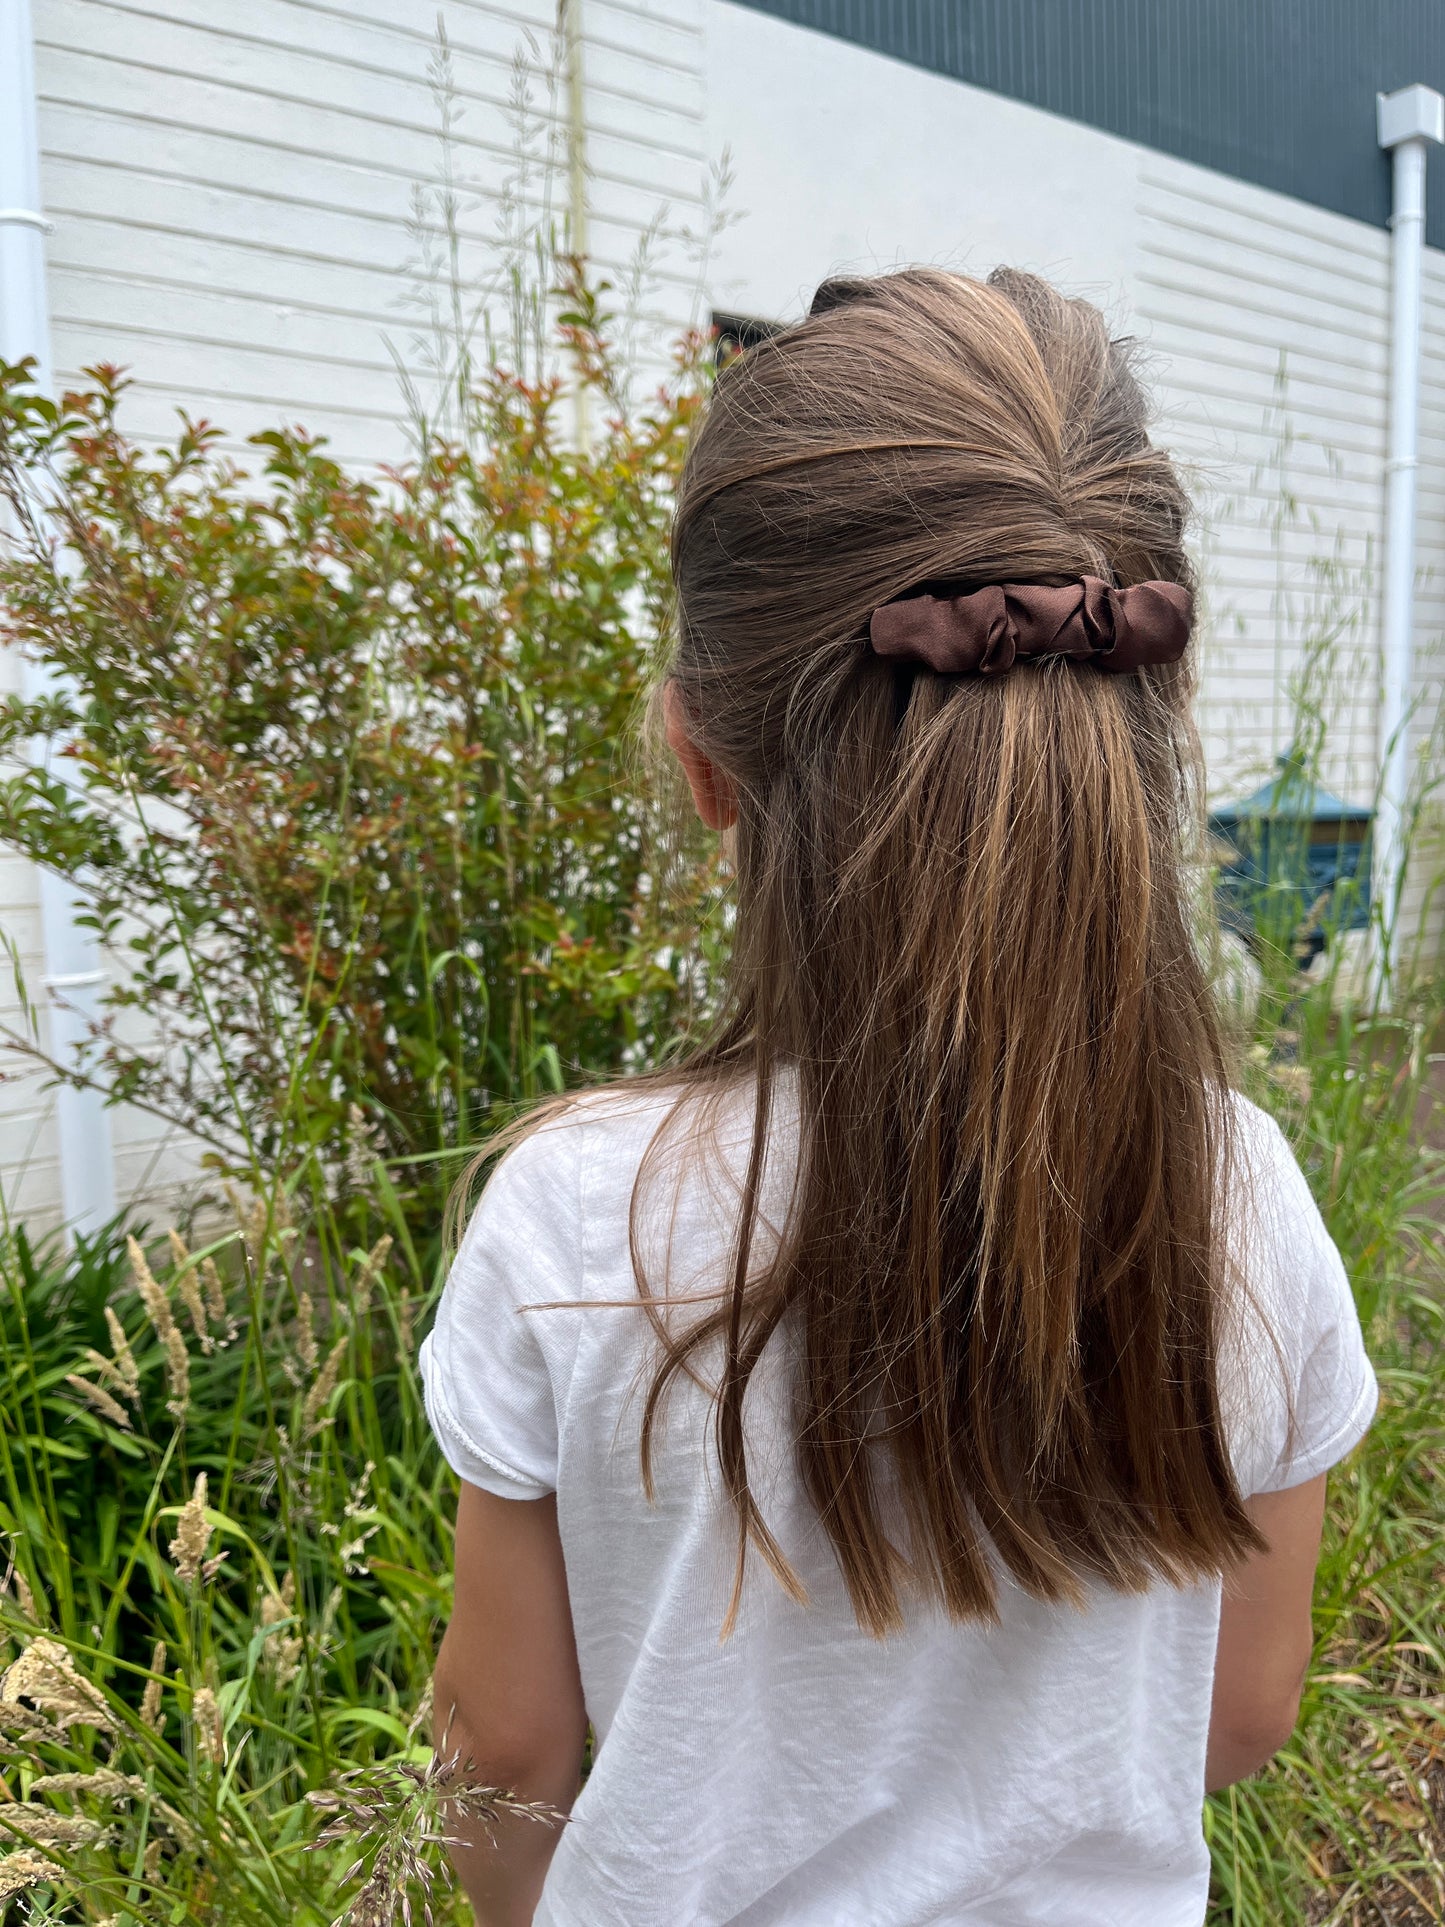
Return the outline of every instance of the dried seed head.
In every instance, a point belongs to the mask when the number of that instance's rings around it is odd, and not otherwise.
[[[258,1199],[248,1202],[236,1186],[228,1181],[224,1187],[241,1235],[246,1258],[253,1271],[259,1274],[263,1267],[268,1213],[265,1199]]]
[[[287,1623],[294,1618],[296,1593],[294,1573],[288,1571],[283,1580],[279,1593],[268,1590],[263,1594],[260,1609],[260,1624],[267,1637],[263,1664],[277,1689],[284,1689],[299,1674],[303,1645],[299,1629],[287,1631]]]
[[[443,1760],[434,1751],[424,1764],[395,1760],[345,1773],[331,1788],[306,1795],[307,1802],[329,1817],[309,1847],[315,1851],[348,1844],[357,1855],[342,1881],[350,1882],[371,1862],[362,1886],[340,1920],[352,1927],[409,1920],[413,1896],[420,1900],[423,1921],[433,1919],[432,1902],[438,1872],[434,1849],[453,1843],[457,1826],[491,1832],[503,1813],[550,1826],[561,1824],[563,1816],[551,1805],[522,1802],[503,1790],[469,1782],[454,1760]]]
[[[104,1833],[105,1827],[82,1816],[60,1814],[45,1806],[26,1802],[0,1802],[0,1828],[12,1834],[18,1834],[47,1846],[82,1846],[94,1844]]]
[[[323,1426],[326,1407],[339,1381],[340,1368],[350,1341],[343,1337],[334,1345],[306,1399],[303,1409],[303,1438],[310,1438]]]
[[[190,1252],[179,1232],[172,1228],[168,1234],[176,1269],[175,1274],[178,1289],[203,1353],[208,1356],[214,1347],[209,1333],[207,1312],[201,1296],[200,1284]]]
[[[182,1850],[193,1853],[199,1850],[199,1837],[190,1822],[174,1806],[157,1796],[152,1810]]]
[[[202,1261],[201,1274],[207,1310],[211,1320],[219,1327],[226,1327],[229,1338],[235,1334],[235,1326],[228,1316],[223,1284],[214,1259],[209,1256]]]
[[[219,1706],[214,1691],[208,1686],[197,1687],[192,1695],[191,1719],[198,1755],[212,1765],[224,1759],[224,1733]]]
[[[202,1472],[197,1475],[191,1499],[179,1510],[175,1535],[170,1544],[171,1559],[178,1577],[186,1584],[192,1584],[199,1574],[211,1536],[211,1529],[205,1519],[207,1492],[207,1475]]]
[[[343,1598],[343,1588],[337,1583],[331,1588],[323,1605],[317,1643],[324,1652],[334,1633],[338,1615]]]
[[[22,1734],[27,1740],[42,1741],[52,1744],[63,1742],[65,1735],[62,1728],[54,1724],[33,1707],[18,1702],[11,1704],[0,1704],[0,1732]]]
[[[154,1839],[148,1844],[143,1857],[143,1870],[146,1880],[153,1886],[158,1884],[161,1871],[162,1855],[162,1842],[158,1839]]]
[[[167,1411],[178,1420],[184,1419],[188,1411],[190,1390],[189,1357],[184,1339],[178,1327],[173,1324],[166,1338],[166,1371],[168,1392]]]
[[[113,1726],[106,1702],[96,1687],[77,1673],[70,1651],[58,1641],[44,1637],[35,1638],[0,1678],[0,1700],[13,1706],[23,1698],[33,1702],[61,1728],[78,1722],[110,1732]]]
[[[125,1331],[113,1307],[106,1305],[105,1316],[113,1351],[114,1369],[125,1397],[134,1403],[139,1401],[139,1372]]]
[[[26,1618],[33,1621],[37,1618],[35,1597],[26,1575],[18,1566],[13,1566],[10,1575],[10,1580],[13,1585],[16,1598]]]
[[[142,1724],[158,1734],[163,1730],[164,1718],[161,1703],[167,1651],[164,1641],[157,1641],[154,1647],[150,1667],[152,1677],[148,1678],[143,1693],[139,1716]]]
[[[368,1543],[382,1528],[369,1503],[370,1483],[376,1468],[374,1462],[368,1459],[359,1478],[351,1488],[343,1509],[341,1521],[322,1521],[319,1530],[324,1535],[340,1539],[349,1524],[352,1528],[350,1535],[338,1547],[338,1554],[347,1575],[365,1570],[365,1554]],[[359,1523],[369,1516],[372,1521],[368,1524]]]
[[[378,1153],[374,1135],[362,1109],[353,1102],[348,1111],[348,1145],[343,1169],[346,1186],[353,1191],[364,1191],[371,1181],[372,1169]]]
[[[319,1355],[314,1329],[313,1305],[310,1293],[303,1291],[298,1299],[296,1350],[301,1363],[307,1374],[315,1371]]]
[[[430,1724],[434,1700],[434,1679],[428,1678],[416,1707],[408,1723],[407,1732],[408,1742],[413,1740],[422,1727]]]
[[[288,1571],[284,1577],[279,1591],[267,1589],[263,1594],[260,1612],[260,1623],[263,1628],[267,1629],[291,1617],[294,1613],[295,1591],[295,1572]]]
[[[369,1314],[374,1284],[391,1250],[393,1242],[391,1234],[384,1234],[362,1261],[352,1282],[350,1291],[353,1323],[359,1327]]]
[[[194,1271],[188,1271],[180,1278],[179,1291],[204,1355],[210,1355],[214,1348],[214,1342],[208,1328],[207,1313],[202,1299],[199,1282]]]
[[[119,1428],[131,1429],[131,1418],[111,1394],[100,1385],[78,1374],[71,1373],[65,1375],[65,1382],[78,1392],[93,1410]]]
[[[167,1296],[154,1277],[141,1247],[135,1236],[129,1236],[127,1243],[134,1283],[158,1339],[165,1344],[175,1327]]]
[[[108,1389],[126,1398],[132,1397],[131,1391],[115,1360],[106,1356],[92,1347],[86,1347],[84,1354],[85,1362],[90,1371],[96,1374],[100,1383]]]
[[[383,1852],[378,1857],[372,1873],[352,1901],[344,1918],[349,1927],[392,1927],[401,1897],[397,1890],[399,1884],[392,1873],[388,1857]]]
[[[146,1783],[137,1776],[118,1773],[107,1767],[84,1772],[76,1771],[42,1775],[30,1783],[30,1795],[42,1792],[86,1793],[112,1802],[129,1800],[135,1793],[146,1793]]]
[[[23,1849],[0,1857],[0,1903],[41,1884],[58,1884],[64,1879],[63,1870],[50,1860],[28,1849]]]

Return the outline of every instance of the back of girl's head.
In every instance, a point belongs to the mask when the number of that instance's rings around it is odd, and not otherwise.
[[[1188,583],[1185,494],[1166,456],[1149,444],[1142,391],[1098,311],[1027,275],[909,272],[823,287],[807,320],[729,365],[694,436],[673,535],[680,624],[674,673],[695,739],[737,796],[737,918],[729,1016],[685,1075],[697,1083],[752,1072],[763,1133],[780,1072],[797,1081],[802,1121],[796,1205],[777,1255],[761,1272],[748,1261],[755,1197],[748,1189],[729,1303],[667,1349],[655,1394],[701,1344],[722,1343],[717,1442],[742,1537],[789,1577],[749,1492],[741,1408],[758,1349],[785,1315],[800,1323],[799,1460],[864,1626],[892,1626],[911,1583],[963,1618],[994,1609],[989,1544],[1019,1584],[1043,1597],[1075,1596],[1083,1575],[1126,1588],[1213,1572],[1252,1541],[1223,1441],[1214,1375],[1225,1066],[1188,914],[1179,856],[1194,787],[1189,659],[1111,675],[1088,662],[1043,658],[995,675],[944,674],[869,646],[871,613],[927,583],[957,594],[999,583]],[[879,1450],[891,1453],[908,1534],[899,1549],[878,1502]]]

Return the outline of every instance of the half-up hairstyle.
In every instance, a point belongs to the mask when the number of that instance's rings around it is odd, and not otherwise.
[[[1097,310],[1019,272],[976,280],[922,269],[824,287],[808,319],[740,357],[721,374],[685,465],[672,540],[679,614],[674,677],[698,743],[737,795],[736,936],[724,1021],[679,1071],[685,1095],[737,1084],[755,1093],[754,1138],[725,1298],[683,1330],[657,1316],[664,1349],[644,1412],[644,1476],[662,1400],[680,1371],[715,1382],[716,1447],[739,1527],[739,1580],[749,1544],[797,1591],[749,1488],[743,1417],[750,1374],[785,1318],[799,1334],[796,1431],[800,1475],[830,1538],[861,1627],[882,1636],[919,1592],[962,1621],[994,1614],[999,1566],[1037,1598],[1079,1599],[1085,1578],[1126,1590],[1211,1576],[1257,1542],[1229,1467],[1216,1382],[1222,1267],[1220,1176],[1228,1170],[1227,1062],[1190,924],[1180,851],[1198,805],[1189,659],[1127,674],[1044,660],[995,677],[942,675],[869,648],[870,612],[920,584],[1189,582],[1185,494],[1167,457],[1149,443],[1141,387]],[[764,1259],[756,1232],[764,1149],[785,1078],[801,1109],[792,1216]]]

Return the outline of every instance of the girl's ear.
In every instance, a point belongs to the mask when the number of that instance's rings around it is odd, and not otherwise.
[[[678,759],[687,780],[699,816],[708,828],[721,832],[731,828],[737,819],[736,799],[731,785],[695,742],[689,732],[686,706],[678,682],[670,679],[665,685],[663,695],[666,733],[668,744]]]

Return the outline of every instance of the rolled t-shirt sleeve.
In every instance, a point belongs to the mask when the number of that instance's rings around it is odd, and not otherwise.
[[[1274,1492],[1305,1483],[1341,1461],[1369,1430],[1379,1398],[1347,1272],[1290,1146],[1276,1124],[1256,1112],[1253,1153],[1255,1206],[1249,1281],[1269,1330],[1255,1338],[1256,1367],[1263,1357],[1273,1369],[1253,1372],[1255,1409],[1247,1429],[1252,1435],[1243,1482],[1246,1493]]]
[[[529,1308],[578,1299],[580,1244],[576,1172],[565,1123],[544,1126],[513,1149],[496,1168],[479,1200],[446,1281],[434,1326],[421,1347],[420,1362],[427,1415],[444,1457],[461,1478],[503,1498],[534,1499],[555,1490],[558,1452],[558,1312]]]

